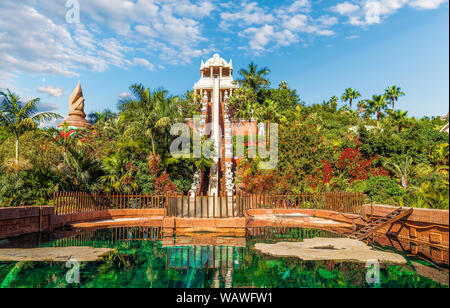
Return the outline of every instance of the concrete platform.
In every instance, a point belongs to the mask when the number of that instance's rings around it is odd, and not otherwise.
[[[302,242],[281,242],[274,244],[270,244],[256,243],[255,249],[269,255],[280,257],[297,257],[306,261],[326,260],[343,261],[351,261],[365,263],[369,260],[377,260],[381,263],[385,263],[406,264],[407,262],[405,258],[399,254],[375,250],[363,242],[357,240],[345,238],[315,238],[311,239],[306,239]]]
[[[9,262],[32,261],[44,261],[65,262],[72,259],[81,262],[95,261],[100,259],[104,256],[113,251],[115,249],[105,248],[79,247],[46,247],[44,248],[18,249],[0,249],[0,261]]]

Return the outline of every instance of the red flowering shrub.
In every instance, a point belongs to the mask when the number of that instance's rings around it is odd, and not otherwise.
[[[374,167],[372,166],[374,162],[379,156],[375,156],[370,159],[365,159],[360,152],[358,148],[346,148],[340,155],[337,165],[337,167],[347,175],[350,179],[350,183],[359,180],[365,180],[369,178],[369,175],[375,176],[380,175],[384,175],[388,176],[388,171],[381,167]]]
[[[165,171],[161,176],[157,177],[156,176],[154,180],[155,194],[158,195],[164,195],[169,193],[173,193],[177,192],[177,189],[173,182],[170,180],[169,176]]]
[[[170,179],[169,174],[165,171],[161,172],[161,160],[158,154],[152,154],[148,159],[148,164],[150,171],[154,178],[154,193],[158,195],[164,195],[170,193],[174,193],[178,191],[176,186]]]
[[[334,177],[334,173],[333,175],[334,170],[331,163],[327,161],[323,160],[322,162],[323,164],[322,168],[320,168],[316,169],[316,170],[312,176],[308,176],[306,179],[307,184],[314,189],[318,187],[322,188],[327,184],[331,183],[331,182]]]

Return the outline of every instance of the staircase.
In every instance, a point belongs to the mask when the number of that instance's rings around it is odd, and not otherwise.
[[[413,208],[408,209],[404,209],[400,207],[387,215],[378,219],[371,221],[370,223],[351,234],[349,237],[355,239],[361,240],[365,239],[372,234],[383,227],[410,215],[413,211]]]

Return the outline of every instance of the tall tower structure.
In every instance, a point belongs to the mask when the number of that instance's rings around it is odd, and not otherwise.
[[[201,77],[199,81],[194,85],[194,91],[196,95],[201,95],[202,99],[202,108],[201,135],[206,133],[210,136],[214,143],[215,154],[213,158],[214,163],[210,170],[209,177],[209,181],[207,193],[211,195],[222,193],[232,194],[234,190],[233,167],[233,143],[231,122],[227,112],[227,106],[229,98],[238,86],[234,81],[232,76],[233,70],[232,60],[226,61],[216,53],[212,58],[205,62],[202,61],[200,69]],[[207,124],[211,125],[211,132],[205,130]]]

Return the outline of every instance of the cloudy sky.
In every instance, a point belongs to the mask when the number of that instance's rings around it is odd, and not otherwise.
[[[81,81],[86,101],[86,112],[101,111],[106,108],[115,110],[118,99],[126,94],[131,83],[141,82],[152,88],[164,87],[174,94],[182,94],[198,80],[200,62],[218,53],[227,60],[232,59],[236,71],[253,60],[261,66],[268,66],[272,71],[271,80],[274,85],[285,79],[307,104],[317,103],[334,95],[340,96],[346,87],[355,87],[366,97],[382,92],[390,84],[400,85],[407,94],[397,105],[414,116],[447,114],[449,98],[449,13],[448,0],[347,0],[233,1],[198,0],[0,0],[0,89],[10,88],[25,98],[41,97],[43,110],[53,110],[65,116],[68,111],[67,101],[77,82]]]

